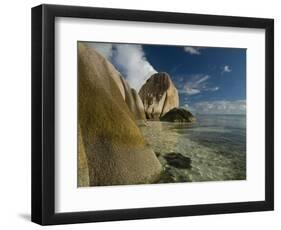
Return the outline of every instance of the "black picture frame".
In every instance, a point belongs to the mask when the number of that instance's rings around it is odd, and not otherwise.
[[[150,218],[156,218],[216,214],[274,210],[274,204],[274,20],[270,19],[192,14],[118,9],[52,5],[40,5],[32,8],[32,211],[32,221],[42,225],[64,224],[90,222],[124,220]],[[97,19],[119,20],[145,22],[202,25],[265,29],[265,77],[265,90],[266,94],[265,117],[266,121],[265,134],[265,201],[194,205],[182,206],[147,208],[96,211],[61,213],[55,213],[55,73],[55,17],[63,17]]]

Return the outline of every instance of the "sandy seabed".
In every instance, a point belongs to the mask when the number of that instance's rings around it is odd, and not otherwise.
[[[201,116],[196,124],[175,123],[155,121],[148,121],[146,126],[140,126],[141,130],[147,140],[153,149],[164,168],[164,172],[159,183],[182,182],[216,181],[233,180],[246,180],[246,135],[245,116],[207,117]]]

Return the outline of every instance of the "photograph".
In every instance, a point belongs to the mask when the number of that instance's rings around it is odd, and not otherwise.
[[[177,183],[246,180],[246,59],[247,49],[236,47],[217,47],[141,44],[112,43],[89,41],[77,41],[78,121],[77,128],[78,144],[77,187],[123,185]]]
[[[252,214],[254,219],[264,211],[274,211],[274,148],[275,117],[274,112],[274,25],[276,21],[271,14],[265,15],[265,11],[237,12],[237,7],[227,7],[233,11],[212,14],[209,8],[210,15],[192,8],[184,10],[171,7],[161,9],[150,1],[149,5],[142,9],[127,5],[119,8],[99,6],[41,4],[31,7],[31,44],[31,63],[27,69],[31,72],[30,101],[31,146],[31,180],[31,221],[41,225],[57,225],[149,219],[196,216],[201,224],[199,216],[237,213],[241,213],[258,212]],[[245,221],[235,221],[243,224],[234,228],[245,228]],[[267,220],[256,225],[269,225]],[[7,123],[14,138],[14,129]],[[249,220],[247,225],[252,226],[253,220]],[[213,3],[208,6],[218,8]],[[27,49],[25,45],[16,47]],[[225,221],[225,226],[229,226],[229,221]]]

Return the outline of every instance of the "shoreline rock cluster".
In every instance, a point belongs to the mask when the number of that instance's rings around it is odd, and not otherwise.
[[[143,103],[144,110],[147,120],[156,120],[172,122],[193,122],[196,120],[192,113],[185,109],[179,107],[179,97],[178,92],[171,79],[168,73],[163,72],[159,72],[152,75],[141,88],[139,92],[140,97]]]
[[[115,68],[112,64],[92,48],[82,43],[78,43],[78,73],[79,81],[78,118],[79,122],[78,139],[78,187],[91,186],[100,186],[113,185],[154,183],[158,181],[163,172],[163,168],[157,157],[139,129],[139,124],[146,120],[155,120],[175,122],[189,122],[194,121],[194,117],[189,111],[179,108],[179,99],[178,92],[171,79],[167,73],[157,73],[151,76],[141,88],[139,92],[131,88],[128,83]],[[179,164],[178,156],[174,156],[174,159],[166,160]],[[187,160],[180,159],[183,163],[188,164]]]

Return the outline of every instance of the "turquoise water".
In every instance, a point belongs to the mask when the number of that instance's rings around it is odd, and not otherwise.
[[[197,122],[193,124],[152,121],[148,121],[147,126],[140,127],[145,137],[157,155],[165,170],[162,179],[158,182],[184,182],[207,181],[242,180],[246,179],[246,115],[196,115]],[[183,157],[191,160],[191,164],[189,168],[176,167],[167,161],[167,154],[176,153],[182,155]]]

